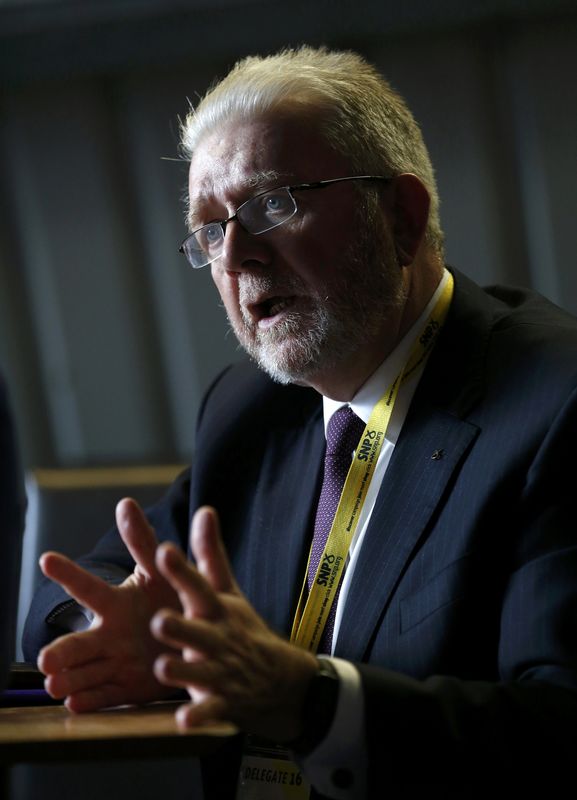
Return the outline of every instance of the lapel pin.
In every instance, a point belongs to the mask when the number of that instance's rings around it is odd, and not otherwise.
[[[432,453],[431,458],[433,460],[440,460],[443,458],[444,454],[444,450],[442,449],[437,449]]]

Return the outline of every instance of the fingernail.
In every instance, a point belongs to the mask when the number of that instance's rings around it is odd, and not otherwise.
[[[128,525],[128,515],[126,511],[126,507],[123,503],[118,510],[117,515],[117,522],[119,529],[125,530]]]

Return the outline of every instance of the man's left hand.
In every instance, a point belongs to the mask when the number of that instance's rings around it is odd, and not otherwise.
[[[301,735],[304,697],[308,686],[318,667],[315,655],[291,644],[271,631],[240,591],[233,576],[220,535],[218,517],[215,509],[204,507],[196,512],[191,528],[191,547],[197,566],[190,564],[176,547],[165,543],[158,548],[156,559],[158,569],[178,593],[184,610],[183,615],[169,609],[158,612],[150,622],[153,635],[168,646],[182,650],[182,657],[167,654],[157,658],[154,668],[157,679],[170,686],[187,688],[194,702],[180,708],[177,717],[179,724],[186,728],[217,720],[231,721],[242,729],[281,742],[291,740]]]

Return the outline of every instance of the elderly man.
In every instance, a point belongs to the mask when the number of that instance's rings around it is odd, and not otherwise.
[[[43,556],[43,572],[68,592],[46,582],[32,608],[25,644],[30,657],[38,652],[48,691],[77,712],[124,702],[144,703],[184,686],[193,700],[178,710],[180,725],[193,726],[214,719],[232,720],[249,735],[243,745],[239,797],[272,796],[274,783],[308,792],[306,781],[328,797],[405,796],[411,784],[448,797],[446,784],[465,797],[484,779],[530,780],[560,774],[572,761],[572,737],[577,731],[577,551],[572,499],[577,483],[570,459],[577,443],[577,322],[533,293],[503,288],[482,290],[459,273],[445,269],[434,174],[418,127],[401,97],[358,55],[305,48],[240,62],[185,121],[182,141],[190,161],[189,234],[181,248],[194,268],[209,267],[235,333],[255,363],[228,369],[213,384],[201,409],[194,467],[146,517],[131,500],[119,503],[115,530],[79,566],[54,553]],[[79,622],[81,607],[91,627],[48,642]],[[193,567],[183,554],[190,520]]]

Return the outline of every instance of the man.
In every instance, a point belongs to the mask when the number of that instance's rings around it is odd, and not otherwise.
[[[201,103],[184,124],[183,143],[190,161],[189,235],[182,248],[193,267],[209,266],[237,338],[263,371],[244,365],[224,372],[209,391],[200,414],[194,469],[145,517],[131,500],[118,504],[117,526],[78,567],[55,553],[43,556],[42,570],[94,615],[89,628],[46,643],[78,621],[78,611],[55,585],[44,585],[31,611],[24,647],[30,656],[38,652],[48,691],[75,711],[164,697],[171,687],[187,687],[193,701],[177,712],[182,726],[229,718],[247,732],[288,746],[317,790],[333,797],[406,796],[406,786],[423,784],[445,797],[447,784],[466,797],[483,778],[523,781],[559,774],[569,766],[577,717],[577,552],[572,509],[576,475],[570,461],[576,440],[577,322],[531,293],[497,288],[484,292],[461,275],[444,269],[434,173],[418,127],[401,98],[358,55],[304,49],[241,62]],[[293,769],[266,772],[267,753],[252,739],[244,745],[243,790]],[[194,511],[190,541],[196,568],[185,563],[186,532]],[[319,647],[337,658],[318,660],[312,653]]]

